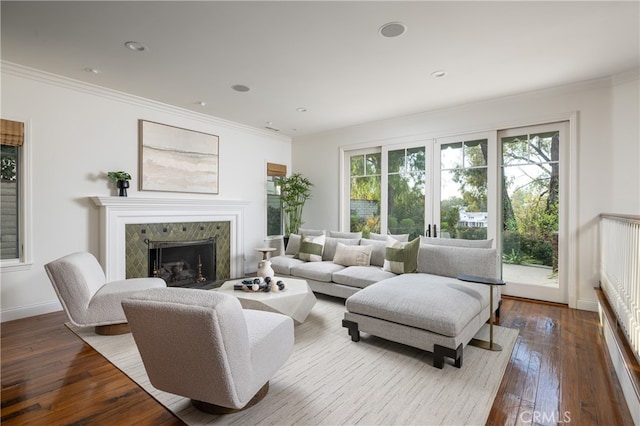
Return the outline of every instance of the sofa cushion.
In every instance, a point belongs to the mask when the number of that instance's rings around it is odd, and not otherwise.
[[[303,233],[300,244],[299,252],[294,256],[298,259],[307,261],[312,262],[321,262],[324,249],[325,237],[324,235],[318,236],[305,236]]]
[[[334,272],[332,276],[333,282],[353,287],[363,288],[388,278],[396,276],[394,273],[382,270],[382,268],[375,266],[350,266],[336,272]]]
[[[452,337],[457,336],[471,320],[489,305],[489,293],[487,286],[464,282],[452,278],[418,273],[401,275],[373,284],[349,297],[345,303],[347,311],[417,328]]]
[[[367,246],[353,245],[351,246],[338,242],[333,261],[334,263],[345,266],[369,266],[372,249],[372,246]]]
[[[342,238],[326,237],[325,239],[325,243],[323,255],[323,260],[328,261],[332,261],[335,255],[337,244],[341,243],[345,245],[351,245],[349,246],[359,245],[359,239]]]
[[[418,250],[420,246],[419,242],[419,238],[417,238],[408,243],[402,243],[396,240],[392,237],[388,237],[386,245],[384,267],[383,265],[383,270],[399,274],[416,272],[418,261],[417,263]]]
[[[364,238],[360,240],[360,245],[367,246],[372,246],[372,252],[370,262],[371,265],[383,267],[384,263],[384,259],[386,246],[386,240],[384,241],[365,239]]]
[[[443,238],[434,238],[421,236],[420,238],[421,244],[462,247],[473,248],[492,248],[493,243],[493,239],[480,240],[476,240]]]
[[[499,278],[499,273],[497,253],[496,249],[491,249],[460,247],[438,246],[437,245],[420,245],[418,256],[418,272],[450,277],[456,277],[461,274],[465,274],[491,278]]]
[[[330,237],[339,238],[358,239],[362,238],[362,232],[346,232],[330,231],[329,234]]]
[[[292,267],[302,264],[307,263],[302,260],[296,259],[291,255],[282,255],[269,258],[272,268],[276,275],[291,275],[290,271]]]
[[[387,234],[387,235],[375,233],[371,232],[369,238],[375,240],[387,241],[387,237],[391,237],[398,241],[403,242],[408,242],[409,236],[409,234]]]
[[[326,230],[324,229],[319,230],[313,229],[307,229],[299,228],[298,230],[298,234],[302,235],[311,236],[318,236],[325,235],[326,237]]]
[[[298,234],[290,234],[289,237],[288,242],[285,248],[285,254],[295,256],[297,253],[299,249],[301,238],[302,237]]]
[[[291,276],[325,282],[332,282],[332,274],[345,268],[344,266],[335,264],[330,261],[324,261],[322,262],[307,262],[290,268]]]

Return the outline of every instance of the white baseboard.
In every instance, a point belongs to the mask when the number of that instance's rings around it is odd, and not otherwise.
[[[579,299],[577,302],[577,309],[595,312],[599,312],[599,306],[597,301],[583,299]]]
[[[617,376],[633,421],[636,425],[640,424],[640,395],[637,394],[632,383],[629,370],[625,363],[625,361],[612,329],[614,325],[610,324],[607,315],[601,314],[602,329],[606,346]]]
[[[0,310],[0,322],[4,322],[39,315],[54,312],[61,311],[62,307],[59,300],[30,305]]]

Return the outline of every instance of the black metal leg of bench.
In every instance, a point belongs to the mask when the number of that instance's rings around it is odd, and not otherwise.
[[[463,345],[461,344],[455,349],[450,348],[442,346],[436,344],[434,345],[433,360],[433,366],[440,369],[444,368],[444,358],[445,356],[453,359],[455,367],[460,368],[462,367],[463,355]]]
[[[358,328],[358,323],[347,320],[343,320],[342,322],[342,326],[348,328],[348,332],[351,337],[352,341],[357,342],[360,340],[360,334]]]

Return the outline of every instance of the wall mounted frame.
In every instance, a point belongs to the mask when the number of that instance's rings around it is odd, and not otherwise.
[[[219,194],[219,140],[218,136],[167,125],[139,119],[139,190],[150,191],[181,192]]]

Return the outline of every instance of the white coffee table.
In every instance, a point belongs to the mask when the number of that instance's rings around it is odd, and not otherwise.
[[[284,314],[292,318],[297,324],[301,324],[308,316],[316,302],[316,298],[305,280],[301,279],[274,277],[274,283],[281,279],[285,284],[285,289],[281,291],[267,293],[262,291],[254,292],[250,291],[234,290],[234,284],[241,283],[242,279],[227,281],[220,287],[212,290],[232,295],[238,298],[243,308],[266,311]]]

